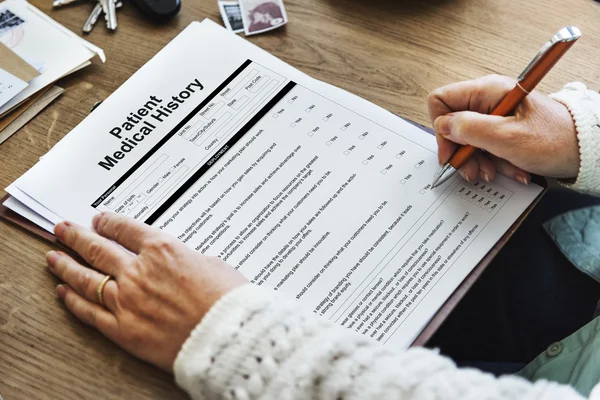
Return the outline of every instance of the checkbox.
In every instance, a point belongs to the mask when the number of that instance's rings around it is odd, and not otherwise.
[[[340,130],[344,131],[348,128],[346,126],[342,126],[340,129]]]
[[[406,180],[402,179],[400,182],[400,184],[404,185],[406,182]]]
[[[421,164],[415,164],[414,168],[415,167],[417,169],[419,169],[421,166]]]
[[[367,165],[369,161],[368,160],[364,160],[362,163],[365,165]]]
[[[158,181],[159,183],[163,181],[165,179],[163,177],[159,177]]]
[[[344,155],[349,155],[350,153],[350,151],[346,150],[345,152],[344,150]]]
[[[175,168],[173,167],[172,166],[169,170],[169,172],[173,173],[171,172],[173,172]]]
[[[477,199],[477,196],[473,197],[475,196],[472,196],[468,198],[468,201],[472,203]]]
[[[398,153],[395,157],[395,158],[399,159],[403,156],[402,155]]]
[[[360,140],[363,140],[365,138],[363,137],[365,136],[362,135],[358,136],[359,141]]]
[[[295,100],[296,99],[292,98],[288,100],[288,104],[289,102],[290,104],[294,102]]]
[[[273,118],[278,118],[279,116],[279,114],[278,113],[274,113],[273,116]]]
[[[419,194],[423,195],[424,193],[425,195],[425,190],[423,189],[422,188],[419,192]]]
[[[295,127],[296,125],[296,123],[292,123],[291,122],[290,127]]]
[[[377,149],[382,149],[383,147],[383,145],[379,145],[378,144]]]
[[[312,137],[314,134],[312,131],[309,131],[307,134],[307,135]]]
[[[387,170],[385,169],[381,171],[381,174],[385,175],[386,173],[387,175]]]
[[[313,110],[311,108],[307,108],[305,111],[308,113],[309,113]]]
[[[323,121],[327,122],[329,119],[329,117],[325,117],[324,116]]]
[[[326,142],[327,147],[328,146],[331,146],[332,142],[330,141]]]

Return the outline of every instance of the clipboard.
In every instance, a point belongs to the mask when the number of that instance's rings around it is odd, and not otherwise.
[[[444,303],[421,332],[412,343],[410,347],[420,346],[424,346],[435,333],[481,275],[495,257],[506,244],[510,238],[547,191],[548,187],[547,181],[543,177],[533,176],[532,182],[544,188],[536,198],[477,265],[456,289],[453,293]],[[6,194],[0,201],[0,219],[4,220],[20,228],[33,235],[43,239],[53,244],[62,246],[54,235],[6,207],[3,204],[5,200],[11,197],[10,194]],[[432,129],[403,118],[406,121],[434,136],[434,133]]]

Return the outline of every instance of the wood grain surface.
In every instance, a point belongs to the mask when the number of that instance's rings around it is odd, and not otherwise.
[[[277,32],[249,38],[252,42],[312,76],[353,92],[391,111],[423,124],[429,124],[426,101],[427,93],[440,85],[493,73],[517,76],[543,43],[560,27],[571,24],[579,26],[584,36],[541,84],[540,89],[548,93],[573,80],[582,80],[594,89],[600,88],[600,3],[592,0],[369,0],[285,0],[290,23]],[[172,377],[128,355],[99,334],[76,321],[56,299],[54,288],[58,282],[48,272],[43,257],[51,246],[4,222],[0,223],[0,394],[5,400],[24,399],[186,399],[187,395],[176,387]],[[100,21],[87,39],[104,49],[108,60],[103,65],[99,61],[59,82],[67,90],[61,97],[0,147],[0,187],[5,187],[21,175],[86,116],[95,102],[104,99],[192,21],[210,18],[220,22],[216,0],[183,0],[182,10],[176,18],[161,26],[149,22],[127,0],[118,14],[119,30],[110,34]],[[57,10],[52,9],[50,0],[30,0],[34,5],[77,34],[94,4],[86,3]]]

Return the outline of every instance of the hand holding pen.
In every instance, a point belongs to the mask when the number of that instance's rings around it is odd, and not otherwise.
[[[479,176],[485,180],[493,180],[497,171],[525,183],[529,183],[530,177],[528,172],[562,178],[576,177],[579,166],[577,137],[571,116],[565,106],[536,92],[532,92],[535,87],[581,35],[577,27],[564,28],[547,43],[520,76],[517,82],[506,77],[492,76],[445,86],[431,93],[429,100],[429,109],[438,142],[440,164],[445,163],[435,177],[433,187],[440,185],[452,176],[458,169],[466,180],[473,181]],[[486,153],[476,152],[476,148],[485,149]]]

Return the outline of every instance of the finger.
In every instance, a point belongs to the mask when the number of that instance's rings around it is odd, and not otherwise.
[[[489,75],[478,79],[450,84],[437,89],[433,91],[429,94],[428,101],[429,112],[432,123],[438,117],[456,111],[463,111],[468,110],[489,115],[502,99],[515,85],[515,81],[511,78],[505,76],[493,75]]]
[[[76,224],[69,222],[63,222],[55,225],[54,232],[58,239],[81,256],[91,265],[101,271],[113,276],[118,276],[121,269],[133,260],[133,256],[126,252],[116,244],[89,230]]]
[[[155,229],[137,220],[114,213],[100,213],[95,216],[93,220],[93,225],[97,233],[120,244],[129,250],[135,253],[139,253],[145,241],[149,238],[158,235],[165,235],[160,231]]]
[[[79,295],[67,285],[59,285],[57,288],[57,294],[60,299],[64,301],[66,307],[74,316],[84,323],[98,329],[101,333],[110,338],[115,337],[118,327],[118,323],[116,317],[111,313],[99,305],[91,303]]]
[[[473,156],[468,159],[458,171],[459,173],[467,182],[472,183],[476,180],[479,174],[480,169],[478,159]]]
[[[490,159],[493,163],[496,170],[501,174],[508,177],[516,180],[526,185],[531,182],[531,174],[515,166],[511,163],[504,159],[491,155],[489,155]]]
[[[64,282],[78,294],[87,300],[97,304],[99,303],[98,294],[98,288],[106,276],[95,271],[80,264],[68,255],[62,252],[50,251],[46,256],[50,271]],[[116,303],[118,287],[115,281],[111,280],[106,283],[103,290],[103,298],[105,307],[113,312],[116,308]]]
[[[457,149],[458,145],[455,143],[445,138],[441,134],[436,133],[436,139],[438,147],[438,161],[440,165],[445,164],[452,156]]]
[[[476,156],[478,161],[479,167],[479,177],[485,181],[485,182],[489,183],[495,179],[496,169],[494,164],[490,158],[480,151],[475,153],[475,158]]]
[[[516,133],[523,131],[522,123],[516,121],[514,117],[508,117],[494,116],[467,111],[462,112],[457,112],[443,116],[438,117],[434,122],[436,133],[440,135],[444,138],[458,144],[464,145],[468,144],[487,151],[500,157],[504,157],[504,155],[511,155],[514,151],[514,147],[511,141],[517,135]]]

